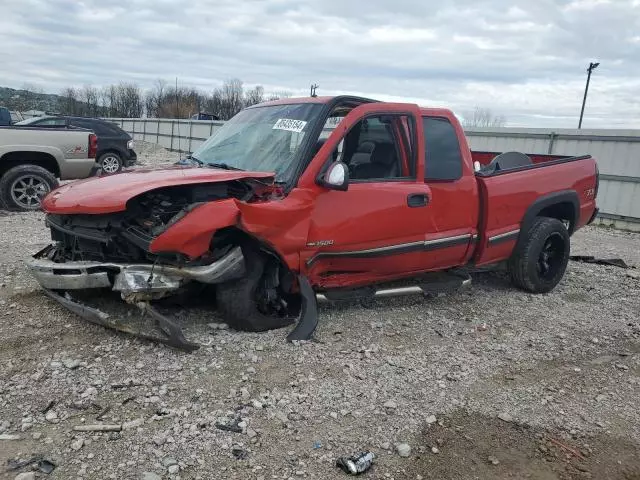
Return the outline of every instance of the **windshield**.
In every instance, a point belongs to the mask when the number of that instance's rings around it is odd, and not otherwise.
[[[228,168],[257,171],[275,172],[277,181],[286,178],[303,142],[308,135],[313,121],[322,110],[322,104],[300,104],[280,105],[252,108],[244,110],[228,121],[192,155],[198,161],[212,165],[223,165]]]

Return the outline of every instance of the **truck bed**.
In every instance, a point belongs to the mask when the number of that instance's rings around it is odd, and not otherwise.
[[[560,198],[562,205],[556,208],[566,209],[567,216],[574,216],[576,220],[569,225],[569,234],[587,224],[593,216],[596,207],[595,200],[597,186],[593,183],[597,175],[596,161],[590,156],[575,157],[552,155],[529,155],[532,163],[493,171],[480,171],[476,173],[479,190],[480,210],[480,223],[478,227],[480,241],[474,256],[474,263],[479,266],[503,260],[509,257],[518,240],[520,230],[530,219],[522,217],[524,212],[535,210],[544,214],[545,203],[557,203]],[[486,167],[497,154],[492,152],[472,152],[472,158]],[[575,211],[575,216],[568,214]]]

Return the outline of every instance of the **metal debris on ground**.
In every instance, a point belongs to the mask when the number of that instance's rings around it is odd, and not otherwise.
[[[40,410],[42,414],[46,414],[52,408],[56,405],[56,401],[55,400],[51,400],[44,409]]]
[[[101,410],[101,412],[96,416],[96,420],[102,420],[105,415],[110,411],[111,411],[112,406],[108,406]]]
[[[8,460],[7,465],[7,471],[13,471],[21,469],[36,464],[37,470],[48,475],[54,471],[57,465],[51,461],[44,458],[43,455],[36,455],[24,461],[19,461],[15,459]]]
[[[249,452],[243,449],[239,448],[233,448],[232,451],[233,456],[238,460],[244,460],[249,457]]]
[[[375,457],[374,453],[369,451],[361,452],[350,457],[341,457],[336,460],[336,466],[341,469],[346,473],[350,475],[358,475],[365,472],[370,469],[373,464]]]
[[[219,429],[220,430],[227,431],[235,433],[242,433],[242,428],[238,425],[238,421],[234,421],[233,423],[226,424],[218,422],[215,423],[215,427]]]
[[[619,258],[604,259],[600,259],[593,256],[570,256],[570,260],[579,262],[595,264],[613,266],[625,269],[631,268],[625,261]]]

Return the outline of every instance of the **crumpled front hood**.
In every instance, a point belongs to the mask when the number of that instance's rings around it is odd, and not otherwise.
[[[165,187],[206,183],[215,183],[246,179],[272,180],[275,174],[264,172],[234,171],[211,168],[186,167],[168,167],[160,169],[143,169],[112,175],[92,178],[67,184],[58,188],[45,197],[42,204],[43,210],[48,213],[61,214],[103,214],[124,211],[129,200],[145,192]]]

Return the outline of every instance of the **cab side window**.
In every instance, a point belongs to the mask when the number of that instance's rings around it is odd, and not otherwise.
[[[455,129],[448,119],[439,117],[423,117],[423,124],[425,144],[425,181],[454,181],[462,178],[462,156],[458,139]]]
[[[405,178],[413,176],[415,162],[412,155],[411,138],[406,138],[407,130],[403,127],[402,120],[407,116],[397,115],[374,115],[365,118],[353,126],[341,143],[338,157],[349,166],[350,178],[354,181],[380,181]]]

